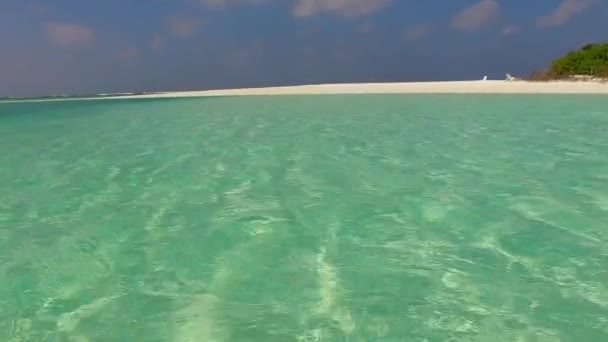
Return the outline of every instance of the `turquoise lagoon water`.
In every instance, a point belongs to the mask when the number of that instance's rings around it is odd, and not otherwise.
[[[0,105],[0,341],[560,341],[608,341],[608,98],[599,96],[390,96],[235,97],[162,100],[120,100],[5,103]]]

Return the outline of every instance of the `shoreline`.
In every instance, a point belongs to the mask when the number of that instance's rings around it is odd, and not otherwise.
[[[308,85],[214,90],[173,92],[129,96],[109,97],[113,99],[148,98],[212,97],[217,96],[257,96],[280,95],[334,95],[365,94],[604,94],[608,95],[608,83],[580,81],[553,81],[545,82],[523,81],[481,80],[477,81],[449,81],[427,82],[377,83],[352,83]]]
[[[533,81],[476,80],[472,81],[403,82],[395,83],[345,83],[289,86],[192,91],[159,92],[148,94],[122,95],[126,93],[108,94],[99,97],[27,99],[19,99],[0,101],[0,103],[54,101],[140,99],[169,98],[204,97],[231,96],[262,96],[285,95],[323,95],[390,94],[601,94],[608,95],[608,83],[589,81]]]

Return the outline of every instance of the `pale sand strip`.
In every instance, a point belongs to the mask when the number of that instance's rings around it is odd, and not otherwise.
[[[333,84],[292,86],[259,88],[177,92],[116,97],[125,99],[130,98],[163,98],[186,97],[222,96],[269,95],[302,95],[325,94],[435,94],[444,93],[463,94],[467,93],[480,94],[608,94],[608,83],[578,81],[574,82],[560,81],[553,82],[501,81],[489,80],[485,81],[466,81],[432,82],[388,83]]]
[[[538,82],[489,80],[479,81],[451,81],[429,82],[377,83],[327,84],[256,88],[192,91],[182,91],[136,95],[78,98],[21,99],[17,99],[0,101],[0,104],[25,101],[33,102],[84,100],[123,99],[168,98],[199,97],[226,96],[290,95],[371,94],[601,94],[608,95],[608,82],[574,81],[560,81]]]

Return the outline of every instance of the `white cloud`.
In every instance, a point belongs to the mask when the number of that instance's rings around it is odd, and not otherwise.
[[[568,22],[574,17],[582,13],[598,2],[597,0],[563,0],[558,6],[549,13],[539,18],[537,22],[538,26],[543,27],[560,26],[565,24]]]
[[[151,39],[150,44],[150,45],[152,48],[157,50],[162,48],[164,44],[164,41],[162,37],[158,36],[155,36]]]
[[[133,47],[127,47],[119,50],[115,53],[115,57],[120,60],[126,61],[134,59],[138,55],[138,51],[137,48]]]
[[[201,3],[206,6],[211,7],[224,7],[241,4],[259,4],[271,1],[273,0],[200,0],[200,4]]]
[[[372,14],[373,13],[389,5],[393,0],[299,0],[293,9],[292,14],[297,17],[306,17],[322,13],[326,13],[352,17]]]
[[[175,16],[169,18],[168,21],[169,28],[174,35],[181,38],[187,37],[192,35],[198,31],[201,26],[201,22],[198,18],[194,17],[186,16]]]
[[[372,31],[373,29],[373,25],[369,22],[366,23],[362,25],[358,26],[357,31],[361,33],[368,33]]]
[[[292,10],[292,14],[296,17],[307,17],[324,13],[350,17],[368,15],[387,7],[394,0],[294,0],[295,4]],[[202,4],[208,7],[215,8],[227,7],[237,5],[255,5],[281,1],[279,0],[197,0]]]
[[[32,3],[28,5],[28,10],[32,12],[37,13],[39,14],[44,13],[47,11],[46,7],[45,7],[38,3]]]
[[[501,35],[506,36],[510,36],[515,35],[521,32],[522,29],[521,26],[515,25],[511,25],[504,27],[501,31]]]
[[[260,41],[256,41],[251,44],[240,48],[233,53],[227,55],[224,61],[226,65],[232,68],[243,68],[255,66],[255,65],[260,63],[264,56],[264,43]]]
[[[45,30],[49,41],[54,44],[60,46],[68,46],[87,45],[93,43],[95,39],[95,32],[90,28],[83,25],[64,23],[50,23],[46,25]]]
[[[406,29],[403,34],[404,39],[405,39],[409,41],[414,41],[422,39],[429,35],[431,33],[431,29],[429,26],[425,25],[418,25],[420,26],[416,26]]]
[[[463,31],[474,31],[493,22],[497,18],[500,13],[500,4],[495,0],[482,0],[462,10],[455,15],[452,20],[452,28]]]

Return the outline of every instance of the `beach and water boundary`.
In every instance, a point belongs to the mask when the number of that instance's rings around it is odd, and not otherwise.
[[[325,95],[368,94],[608,94],[608,83],[577,81],[562,81],[540,82],[487,80],[485,81],[456,81],[422,82],[378,83],[349,83],[270,87],[214,90],[174,92],[128,96],[120,96],[125,99],[132,98],[194,97],[207,96],[242,96],[265,95]]]
[[[328,95],[401,94],[603,94],[608,95],[608,83],[593,81],[508,81],[500,80],[473,80],[467,81],[406,82],[384,83],[343,83],[266,87],[188,91],[169,91],[165,92],[101,94],[89,97],[84,96],[72,97],[52,97],[25,99],[14,98],[0,101],[0,103],[28,101],[63,101],[67,100],[114,99],[176,98],[189,97],[238,96],[306,95]]]

